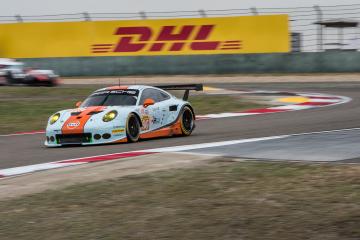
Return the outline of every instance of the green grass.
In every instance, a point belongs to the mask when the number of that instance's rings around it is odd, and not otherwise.
[[[0,133],[11,133],[19,131],[28,131],[45,129],[48,117],[55,112],[62,109],[73,108],[76,102],[85,98],[88,94],[96,88],[89,88],[91,87],[74,89],[72,88],[46,88],[24,87],[2,87],[0,90]]]
[[[166,171],[127,177],[71,187],[57,191],[51,191],[6,201],[0,202],[0,239],[141,239],[189,239],[204,240],[215,239],[287,240],[310,239],[333,240],[337,239],[348,240],[360,239],[360,167],[356,165],[277,163],[251,162],[232,162],[222,159],[208,165],[191,169]]]
[[[83,100],[93,91],[99,88],[98,86],[90,87],[83,86],[75,88],[70,87],[52,88],[18,87],[0,87],[0,134],[12,133],[22,131],[40,130],[45,128],[48,117],[52,114],[63,109],[74,108],[77,101]],[[232,97],[222,96],[193,96],[190,100],[193,104],[197,114],[213,113],[229,111],[238,111],[246,109],[260,107],[260,105],[255,104],[239,100]]]
[[[212,95],[214,96],[205,95],[203,96],[200,95],[196,96],[190,96],[189,100],[194,107],[197,114],[206,114],[215,113],[230,112],[234,112],[257,108],[266,107],[264,104],[258,104],[247,100],[232,96],[226,96]]]

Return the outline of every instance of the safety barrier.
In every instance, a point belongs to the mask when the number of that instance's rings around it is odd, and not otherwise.
[[[166,75],[175,74],[224,74],[247,73],[304,73],[327,72],[360,72],[360,52],[333,51],[333,52],[295,53],[261,54],[235,54],[213,55],[173,56],[138,56],[116,57],[100,57],[94,58],[90,57],[70,58],[19,59],[33,66],[46,69],[52,69],[64,76],[114,76],[137,75],[147,75],[162,74]]]

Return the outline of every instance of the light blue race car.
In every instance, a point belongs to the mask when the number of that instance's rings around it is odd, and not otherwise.
[[[54,114],[49,118],[46,130],[46,138],[45,145],[49,147],[55,147],[67,145],[80,145],[103,144],[125,142],[136,142],[140,139],[179,135],[189,136],[195,128],[195,115],[192,105],[187,101],[189,94],[189,90],[202,91],[203,87],[201,84],[190,84],[188,85],[166,85],[154,87],[141,85],[127,86],[116,86],[99,89],[93,93],[83,102],[78,102],[75,109],[69,109],[60,111]],[[178,98],[164,90],[185,90],[183,99]]]

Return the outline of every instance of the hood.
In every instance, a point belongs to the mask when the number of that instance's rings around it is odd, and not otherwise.
[[[62,116],[61,121],[58,123],[62,125],[60,127],[63,134],[79,134],[84,132],[85,125],[92,119],[101,119],[107,113],[115,109],[119,114],[118,116],[127,116],[128,113],[135,110],[133,106],[91,106],[93,107],[80,108],[70,109],[59,112]],[[113,124],[113,122],[109,122],[109,124]]]
[[[68,118],[64,123],[61,130],[63,134],[66,134],[83,133],[85,125],[91,117],[92,116],[103,112],[109,107],[103,106],[96,106],[94,107],[80,108],[69,110],[68,111],[70,112],[70,116]]]
[[[92,115],[100,113],[104,111],[109,107],[106,106],[93,106],[89,107],[83,108],[78,108],[66,110],[70,112],[71,116],[84,117],[87,115]]]

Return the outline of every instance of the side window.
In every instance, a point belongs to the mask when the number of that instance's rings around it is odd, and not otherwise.
[[[156,102],[160,102],[169,99],[170,97],[169,95],[161,91],[156,89],[149,88],[144,90],[143,90],[140,101],[140,105],[142,105],[147,98],[151,98],[152,99]]]
[[[151,90],[153,89],[145,89],[144,91],[143,89],[141,96],[139,104],[142,105],[144,104],[144,102],[147,98],[151,98],[155,100],[152,95],[152,91]]]
[[[167,100],[171,98],[170,97],[167,93],[160,91],[159,90],[162,100],[161,101]]]

